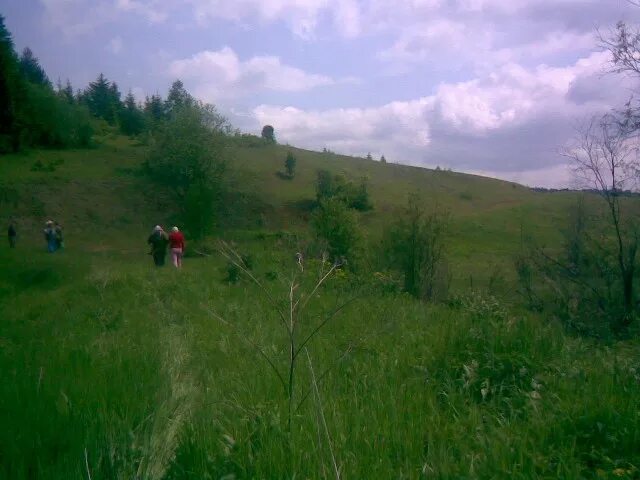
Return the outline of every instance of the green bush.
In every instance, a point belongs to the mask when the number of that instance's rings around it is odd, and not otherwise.
[[[333,261],[341,261],[344,259],[350,261],[354,260],[361,242],[361,234],[359,230],[357,218],[354,213],[350,211],[344,203],[337,199],[333,198],[321,202],[319,207],[312,215],[311,223],[317,237],[323,242],[326,249]]]

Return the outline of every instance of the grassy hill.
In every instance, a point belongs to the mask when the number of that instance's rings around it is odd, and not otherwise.
[[[221,235],[254,258],[254,274],[271,296],[249,281],[226,283],[226,260],[219,255],[188,257],[183,271],[153,269],[145,241],[153,224],[181,223],[169,197],[138,172],[147,148],[117,136],[93,150],[41,151],[0,158],[0,222],[16,217],[20,236],[17,250],[0,249],[0,478],[185,479],[288,478],[640,478],[640,415],[640,346],[636,340],[602,343],[569,335],[554,321],[514,306],[512,255],[518,251],[522,232],[557,247],[575,193],[541,194],[512,183],[452,172],[435,171],[292,149],[299,162],[295,179],[280,179],[286,147],[237,148],[233,162],[237,182],[255,204],[236,207],[247,216],[231,220]],[[418,190],[428,204],[438,204],[452,213],[450,252],[457,300],[449,305],[427,305],[403,294],[386,292],[375,279],[352,278],[348,272],[337,272],[313,293],[322,264],[309,258],[302,273],[295,261],[296,239],[281,232],[305,232],[318,167],[367,179],[375,209],[360,216],[372,244],[405,204],[407,193]],[[328,316],[332,320],[298,353],[291,412],[287,393],[265,357],[284,378],[289,364],[288,336],[277,311],[290,312],[290,297],[303,294],[297,328],[303,340]],[[45,253],[40,229],[48,217],[65,225],[66,249],[53,255]],[[489,278],[502,277],[501,288],[489,288]]]

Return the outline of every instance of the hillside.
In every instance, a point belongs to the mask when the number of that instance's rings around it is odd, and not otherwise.
[[[449,171],[439,171],[303,150],[277,145],[257,148],[235,148],[231,163],[239,190],[250,192],[256,204],[240,227],[257,231],[306,230],[310,203],[315,197],[316,170],[325,169],[355,179],[366,178],[374,209],[361,215],[361,221],[373,242],[404,207],[409,193],[419,193],[428,207],[451,212],[450,246],[455,278],[468,280],[470,274],[486,281],[488,263],[510,275],[512,254],[518,250],[523,232],[549,245],[557,244],[569,208],[575,204],[576,195],[570,192],[538,193],[515,183]],[[69,242],[82,250],[109,251],[132,254],[144,251],[144,239],[155,223],[181,223],[167,195],[149,182],[139,171],[147,149],[123,137],[107,137],[97,149],[66,151],[33,151],[27,154],[4,156],[0,166],[0,222],[5,223],[14,215],[21,227],[22,242],[40,244],[40,227],[47,218],[58,218],[65,226]],[[293,151],[299,161],[294,180],[283,179],[276,174],[282,170],[287,150]],[[32,171],[39,161],[45,171]],[[50,164],[57,164],[54,171],[46,171]],[[226,235],[233,235],[233,227]]]
[[[441,172],[292,149],[299,160],[294,180],[279,178],[287,147],[238,148],[234,156],[235,183],[245,192],[246,205],[233,206],[247,218],[231,219],[221,233],[240,253],[250,255],[255,283],[249,280],[232,281],[230,263],[212,248],[215,237],[196,245],[211,254],[188,256],[183,270],[153,268],[145,240],[154,223],[181,223],[169,196],[139,173],[147,148],[118,136],[91,150],[37,151],[0,159],[0,223],[15,215],[19,229],[17,249],[0,248],[0,479],[96,479],[467,478],[639,478],[640,418],[636,412],[640,391],[638,339],[600,341],[575,335],[550,314],[523,310],[515,291],[512,255],[519,250],[521,231],[557,248],[575,193],[541,194],[512,183],[451,172]],[[371,246],[404,205],[407,193],[418,189],[426,202],[451,210],[452,228],[449,238],[454,292],[447,303],[426,303],[390,288],[381,272],[333,271],[322,286],[313,287],[330,266],[308,257],[301,268],[295,258],[298,238],[287,233],[305,232],[318,167],[368,179],[374,209],[360,216]],[[47,217],[61,221],[65,228],[65,249],[46,254],[41,229]],[[290,353],[298,349],[294,369]]]

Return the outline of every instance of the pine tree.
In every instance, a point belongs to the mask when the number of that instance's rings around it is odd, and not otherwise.
[[[20,66],[20,70],[23,76],[29,81],[36,84],[51,87],[51,83],[44,70],[40,65],[37,58],[33,54],[30,48],[26,47],[23,51],[19,61]]]
[[[165,113],[168,117],[175,110],[191,104],[193,100],[190,94],[185,90],[183,83],[179,80],[175,80],[171,86],[166,100],[164,105],[165,109]]]
[[[125,134],[131,136],[141,134],[144,128],[144,118],[143,114],[139,108],[131,91],[130,90],[125,99],[123,108],[120,112],[119,117],[120,129]]]
[[[4,17],[0,14],[0,152],[18,150],[20,145],[21,122],[20,117],[20,106],[25,104],[26,97],[26,90],[24,82],[20,74],[19,63],[14,47],[11,35],[4,23]]]
[[[150,127],[155,128],[165,119],[165,112],[163,103],[162,99],[159,95],[155,94],[150,97],[146,97],[144,108],[144,112],[146,119],[147,123]]]
[[[371,161],[372,160],[372,156],[371,153],[368,153],[366,157],[366,159]]]
[[[62,88],[59,92],[60,95],[67,103],[72,104],[76,101],[75,100],[72,86],[69,80],[67,79],[65,87]]]
[[[387,163],[386,159],[384,155],[382,155],[380,159],[380,162],[383,163]]]
[[[95,81],[90,83],[83,95],[85,101],[92,115],[105,120],[110,124],[114,124],[118,113],[122,107],[120,99],[120,93],[116,83],[109,83],[105,76],[101,73]]]

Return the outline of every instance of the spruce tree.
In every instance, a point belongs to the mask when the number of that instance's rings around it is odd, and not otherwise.
[[[19,61],[20,69],[21,74],[30,82],[36,84],[51,87],[51,83],[46,74],[46,73],[39,63],[37,58],[33,54],[30,48],[26,47],[23,51]]]

